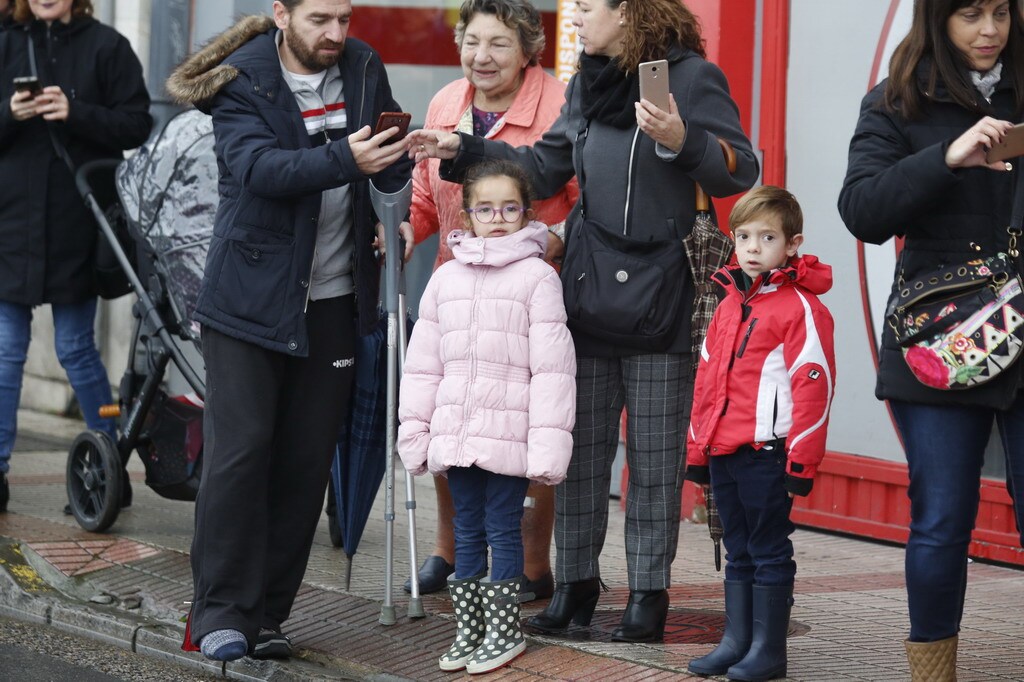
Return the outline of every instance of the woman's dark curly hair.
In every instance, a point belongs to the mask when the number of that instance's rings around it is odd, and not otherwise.
[[[667,51],[673,44],[678,44],[706,58],[705,45],[698,18],[679,0],[605,0],[608,7],[614,10],[624,5],[625,33],[621,52],[616,58],[620,67],[628,73],[635,72],[640,63],[664,58]]]

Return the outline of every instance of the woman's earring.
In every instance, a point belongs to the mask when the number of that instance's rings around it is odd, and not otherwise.
[[[625,23],[624,21],[620,21],[618,25],[621,27],[622,27],[626,24]]]

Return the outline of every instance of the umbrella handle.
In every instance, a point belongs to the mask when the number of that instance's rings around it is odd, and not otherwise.
[[[721,138],[716,138],[722,150],[726,161],[726,166],[731,175],[736,169],[736,155],[732,146],[725,140]],[[699,183],[695,183],[695,203],[697,212],[707,212],[710,208],[710,198],[702,188]]]

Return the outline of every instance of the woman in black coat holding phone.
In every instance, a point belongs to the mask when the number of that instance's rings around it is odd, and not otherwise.
[[[986,163],[986,150],[999,143],[1024,111],[1024,32],[1018,0],[917,0],[910,32],[893,54],[887,79],[864,98],[860,119],[850,146],[849,167],[838,205],[849,231],[865,242],[881,244],[898,235],[906,238],[892,290],[896,296],[900,277],[906,282],[941,266],[981,259],[1009,250],[1013,194],[1021,192],[1019,161]],[[934,663],[938,672],[928,680],[954,680],[958,630],[963,611],[967,574],[967,552],[979,504],[979,482],[985,448],[995,421],[1006,454],[1008,488],[1024,491],[1024,400],[1021,361],[983,385],[957,390],[941,390],[923,384],[911,372],[888,324],[883,331],[876,396],[889,402],[905,447],[910,476],[911,524],[906,553],[906,578],[911,625],[906,647],[914,681],[926,679],[926,669]],[[1024,529],[1023,509],[1018,499],[1016,507],[1018,529]]]
[[[6,475],[16,430],[16,418],[34,306],[51,304],[55,330],[55,347],[89,427],[116,437],[114,421],[98,417],[98,407],[112,401],[109,382],[95,343],[93,331],[97,301],[92,266],[98,231],[96,223],[75,187],[72,172],[58,154],[57,145],[63,145],[76,167],[96,159],[122,159],[124,150],[142,145],[150,131],[149,99],[139,61],[125,37],[92,18],[91,0],[16,0],[12,24],[0,34],[0,318],[0,512],[6,509],[8,493]],[[14,79],[35,76],[39,85],[15,89]]]

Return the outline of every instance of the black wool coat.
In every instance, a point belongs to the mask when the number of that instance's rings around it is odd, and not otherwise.
[[[918,120],[909,120],[882,107],[885,81],[864,97],[857,127],[850,145],[848,170],[838,203],[842,218],[853,236],[868,243],[881,244],[899,235],[906,238],[894,275],[893,292],[901,269],[907,281],[946,264],[959,263],[1007,250],[1012,198],[1019,166],[1012,172],[999,172],[985,168],[951,169],[944,162],[949,145],[983,116],[952,101],[941,82],[924,106],[924,115]],[[920,384],[910,372],[890,328],[885,324],[879,356],[880,360],[876,397],[926,404],[962,404],[1004,408],[1012,402],[1021,384],[1021,362],[986,385],[959,391],[942,391]],[[993,117],[1020,122],[1008,76],[1010,65],[1004,63],[1004,76],[989,104],[979,97],[978,103]],[[919,82],[924,83],[924,68],[919,69]]]
[[[113,29],[89,17],[72,19],[69,24],[37,22],[12,25],[0,33],[0,241],[0,301],[31,305],[79,302],[95,295],[92,262],[99,229],[77,190],[71,172],[55,151],[42,116],[18,122],[11,116],[10,101],[14,93],[13,78],[32,75],[28,51],[31,43],[41,86],[59,85],[69,100],[69,119],[49,125],[68,151],[76,167],[97,159],[123,159],[123,151],[140,146],[147,138],[153,124],[149,112],[150,99],[143,78],[141,65],[126,38]]]

